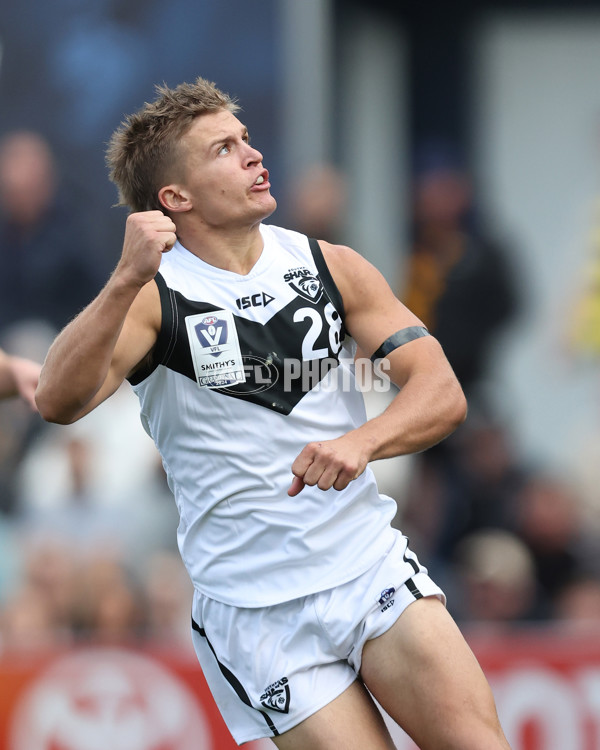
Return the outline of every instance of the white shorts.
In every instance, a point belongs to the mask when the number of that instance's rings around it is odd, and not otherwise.
[[[423,596],[436,596],[445,603],[444,593],[430,578],[413,553],[407,550],[407,539],[398,532],[394,544],[373,567],[357,578],[339,587],[265,608],[237,608],[208,598],[195,592],[192,613],[192,641],[205,677],[218,707],[235,741],[239,744],[264,737],[276,736],[292,728],[337,697],[352,684],[360,671],[362,652],[365,642],[386,632],[410,603]]]

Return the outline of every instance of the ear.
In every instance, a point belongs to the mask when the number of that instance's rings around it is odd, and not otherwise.
[[[170,212],[183,212],[191,210],[192,206],[190,197],[186,190],[177,184],[171,184],[161,188],[158,193],[158,197],[160,202],[165,209]]]

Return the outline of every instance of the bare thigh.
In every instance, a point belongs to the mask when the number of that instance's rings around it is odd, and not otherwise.
[[[422,598],[410,605],[386,634],[367,642],[363,651],[361,675],[366,685],[387,712],[415,741],[422,750],[510,750],[500,726],[491,690],[476,659],[444,605],[435,598]]]
[[[280,750],[394,750],[395,746],[384,723],[380,713],[361,681],[357,680],[344,692],[330,703],[289,731],[272,739]]]

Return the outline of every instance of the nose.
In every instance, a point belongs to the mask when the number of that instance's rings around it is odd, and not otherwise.
[[[247,153],[245,157],[245,161],[247,166],[252,166],[252,165],[261,163],[263,161],[263,157],[262,153],[255,148],[248,144],[247,145]]]

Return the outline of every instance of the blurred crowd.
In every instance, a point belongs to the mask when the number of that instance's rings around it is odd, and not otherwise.
[[[111,401],[72,427],[45,424],[23,397],[0,401],[0,651],[46,648],[90,638],[103,642],[145,638],[187,646],[191,587],[175,546],[176,511],[156,449],[140,425],[136,398],[125,385]],[[110,272],[99,261],[92,225],[72,207],[80,205],[61,178],[59,166],[48,142],[39,133],[14,130],[0,140],[0,256],[4,272],[0,276],[0,351],[26,361],[42,362],[54,335],[97,294]]]
[[[465,424],[449,439],[422,454],[372,464],[382,490],[399,501],[397,524],[409,537],[413,548],[448,594],[448,608],[459,621],[506,628],[534,623],[600,627],[600,503],[580,477],[557,474],[552,466],[529,465],[518,453],[512,425],[502,420],[486,397],[490,356],[500,337],[518,325],[524,297],[513,254],[487,234],[477,215],[472,178],[456,154],[442,144],[431,143],[416,155],[411,194],[412,215],[409,248],[398,248],[398,277],[388,281],[440,340],[470,400],[470,414]],[[73,426],[47,425],[21,398],[0,401],[0,653],[62,646],[85,640],[102,642],[147,641],[189,648],[191,587],[176,548],[177,514],[158,455],[139,423],[136,398],[125,384],[114,398]],[[12,132],[0,140],[0,254],[4,271],[0,276],[0,348],[10,354],[41,362],[54,335],[98,292],[108,275],[93,252],[93,227],[65,207],[65,188],[49,144],[35,132]],[[345,177],[331,164],[321,164],[298,176],[275,220],[316,237],[352,244],[344,235],[344,212],[348,209]],[[394,393],[365,393],[368,413],[377,413]]]

